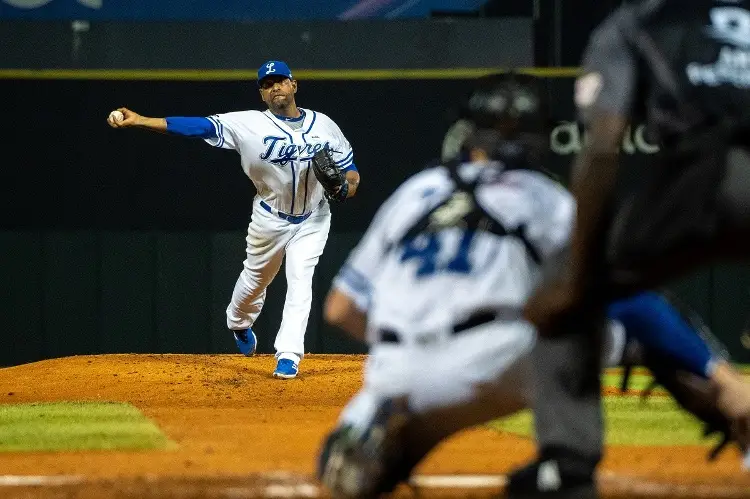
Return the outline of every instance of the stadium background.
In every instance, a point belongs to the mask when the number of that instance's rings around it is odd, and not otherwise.
[[[550,168],[564,178],[581,139],[571,104],[572,82],[589,31],[617,1],[545,0],[519,2],[445,1],[362,1],[301,2],[285,0],[263,9],[260,2],[219,1],[118,3],[102,0],[25,1],[0,0],[0,106],[2,193],[5,209],[0,211],[0,278],[3,282],[0,309],[4,329],[0,365],[14,365],[46,358],[89,353],[148,352],[193,353],[234,352],[234,345],[224,326],[224,310],[243,258],[245,233],[253,191],[233,152],[215,150],[204,144],[139,132],[115,133],[105,125],[108,111],[123,105],[148,115],[200,115],[261,106],[252,79],[256,66],[270,57],[288,61],[300,81],[299,104],[332,115],[352,142],[364,187],[353,202],[335,208],[332,232],[316,275],[313,307],[306,342],[307,350],[317,353],[363,352],[363,348],[321,322],[320,305],[337,269],[366,227],[378,205],[407,177],[437,158],[444,132],[458,116],[454,105],[468,92],[473,77],[502,68],[529,68],[546,78],[552,99]],[[750,273],[746,266],[716,266],[674,284],[676,291],[702,314],[740,362],[750,360],[740,338],[748,313]],[[284,298],[285,284],[282,276],[271,287],[258,327],[261,352],[270,352]],[[630,180],[643,170],[653,149],[637,125],[623,146]]]

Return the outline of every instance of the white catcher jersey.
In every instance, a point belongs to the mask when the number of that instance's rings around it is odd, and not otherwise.
[[[462,164],[458,170],[462,179],[468,181],[481,175],[483,179],[475,191],[477,201],[492,218],[511,233],[520,228],[527,242],[516,236],[501,236],[480,230],[474,231],[453,227],[403,240],[403,235],[429,212],[446,201],[454,193],[454,183],[444,166],[423,171],[407,181],[382,205],[363,238],[350,255],[334,282],[334,286],[351,297],[368,316],[368,340],[374,342],[374,330],[387,329],[410,335],[440,331],[465,320],[478,311],[506,310],[510,307],[520,310],[541,278],[541,266],[546,258],[559,253],[568,244],[574,213],[574,200],[566,190],[540,173],[526,170],[502,171],[498,164]],[[538,262],[532,255],[529,245],[538,256]]]
[[[260,198],[276,210],[293,215],[307,214],[317,207],[323,198],[323,189],[311,171],[310,162],[314,153],[326,147],[330,149],[340,169],[345,170],[353,165],[353,151],[348,141],[334,121],[323,113],[299,108],[305,113],[301,128],[295,129],[269,111],[250,110],[209,116],[217,132],[217,138],[205,139],[212,146],[236,150],[240,155],[243,170],[253,183]]]

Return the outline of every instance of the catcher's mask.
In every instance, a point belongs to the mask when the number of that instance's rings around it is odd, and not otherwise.
[[[534,76],[512,73],[504,73],[491,75],[481,78],[465,104],[465,110],[476,128],[476,132],[468,138],[465,144],[467,148],[475,147],[484,150],[491,158],[504,162],[508,168],[524,168],[536,163],[548,144],[548,109],[547,94],[540,80]]]

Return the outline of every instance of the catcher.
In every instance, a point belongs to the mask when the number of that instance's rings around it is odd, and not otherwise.
[[[217,148],[236,150],[240,155],[241,166],[257,191],[246,239],[246,257],[226,311],[227,325],[240,352],[246,356],[255,354],[257,340],[253,326],[263,307],[268,287],[286,259],[287,292],[280,326],[274,342],[277,363],[272,375],[280,380],[296,378],[305,350],[304,341],[312,299],[312,286],[314,271],[327,241],[331,220],[329,201],[342,201],[355,195],[361,178],[354,162],[353,148],[337,124],[325,114],[296,106],[297,83],[287,63],[272,59],[260,66],[257,75],[258,93],[267,107],[265,111],[251,110],[222,113],[204,117],[171,116],[164,118],[142,116],[124,107],[111,112],[106,122],[115,129],[139,128],[181,137],[198,138]]]
[[[468,162],[450,161],[446,165],[427,169],[407,181],[382,206],[365,235],[337,276],[325,306],[325,318],[371,346],[362,389],[343,410],[336,429],[325,440],[318,465],[318,476],[335,497],[374,498],[391,491],[399,482],[406,481],[416,465],[443,439],[467,427],[511,414],[529,405],[531,392],[529,370],[537,339],[535,328],[520,318],[524,304],[547,268],[555,270],[568,245],[575,208],[571,194],[534,168],[544,132],[544,95],[535,79],[507,76],[485,79],[470,99],[476,128],[467,141]],[[698,334],[706,328],[679,311],[660,293],[646,293],[612,304],[602,363],[647,365],[684,407],[706,422],[710,431],[728,432],[728,421],[702,389],[718,366],[728,369],[721,347],[713,348]],[[653,341],[653,329],[665,330],[662,338],[672,338],[667,344]],[[670,344],[690,344],[690,350],[670,348]]]

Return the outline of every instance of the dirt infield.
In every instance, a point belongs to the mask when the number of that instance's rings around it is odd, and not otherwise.
[[[106,355],[65,358],[0,369],[0,403],[85,400],[130,402],[155,422],[177,446],[173,449],[156,451],[39,453],[0,453],[0,498],[22,498],[217,497],[324,497],[311,476],[320,441],[334,423],[342,406],[359,389],[363,356],[308,355],[302,363],[300,377],[285,382],[271,378],[274,360],[270,355],[248,359],[239,355]],[[716,463],[705,462],[705,447],[662,448],[629,446],[610,448],[603,464],[600,482],[608,497],[665,497],[750,498],[750,474],[740,474],[737,452],[729,450]],[[440,446],[418,469],[419,496],[488,497],[502,489],[503,474],[532,456],[533,446],[528,440],[480,428],[466,432]],[[405,488],[399,495],[411,497],[413,492]]]

